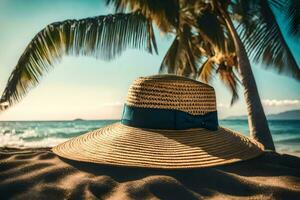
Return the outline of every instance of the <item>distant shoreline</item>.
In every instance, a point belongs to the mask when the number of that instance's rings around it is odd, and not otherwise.
[[[285,121],[296,121],[300,120],[300,110],[290,110],[286,111],[274,114],[269,114],[266,116],[268,121],[276,121],[280,120]],[[77,122],[84,121],[120,121],[120,117],[119,119],[90,119],[77,118],[73,119],[58,119],[52,120],[54,119],[46,120],[0,120],[0,122],[60,122],[69,121],[67,122],[74,121],[79,121]],[[223,118],[218,119],[221,121],[240,120],[248,120],[248,119],[247,115],[242,115],[238,116],[230,116]]]
[[[266,115],[268,121],[273,120],[300,120],[300,110],[289,110],[287,111],[286,111],[274,114],[270,114]],[[230,116],[223,119],[230,120],[247,120],[248,116],[244,115],[240,115],[242,116]]]

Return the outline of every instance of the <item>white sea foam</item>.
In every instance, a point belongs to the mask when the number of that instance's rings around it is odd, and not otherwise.
[[[17,135],[13,134],[4,134],[0,133],[0,147],[13,147],[17,148],[24,147],[32,148],[45,147],[52,147],[67,140],[69,139],[67,138],[58,138],[48,137],[41,140],[35,141],[26,141]]]
[[[22,133],[21,137],[23,138],[27,138],[36,137],[39,135],[34,131],[36,130],[25,130],[24,133]]]
[[[52,147],[73,137],[75,137],[87,132],[114,122],[115,121],[57,121],[39,122],[35,121],[21,122],[0,122],[0,147],[30,148],[41,147]],[[297,121],[270,121],[270,127],[276,147],[279,151],[284,152],[288,149],[295,151],[300,152],[299,127],[300,123]],[[242,121],[227,120],[219,122],[222,125],[244,133],[249,133],[247,121]]]

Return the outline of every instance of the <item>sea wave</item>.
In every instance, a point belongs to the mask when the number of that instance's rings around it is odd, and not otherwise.
[[[0,122],[0,147],[13,147],[18,148],[23,147],[27,148],[42,147],[51,147],[56,145],[69,139],[98,128],[117,122],[116,120],[93,120],[89,121],[28,121],[22,122],[18,121],[12,122]],[[300,121],[270,121],[270,127],[276,148],[285,150],[300,151]],[[249,137],[247,121],[222,121],[221,119],[220,124],[231,129],[238,131]]]
[[[50,137],[44,138],[40,140],[32,141],[27,141],[23,139],[24,135],[21,138],[19,135],[13,134],[9,134],[5,133],[5,134],[0,133],[0,147],[11,147],[18,148],[22,147],[27,148],[31,148],[48,147],[52,147],[69,139],[67,138],[60,138]],[[28,134],[29,135],[32,133]]]
[[[281,140],[275,141],[276,143],[289,144],[300,144],[300,138],[298,137],[296,138],[283,139]]]

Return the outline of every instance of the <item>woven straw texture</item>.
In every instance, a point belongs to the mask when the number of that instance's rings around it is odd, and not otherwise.
[[[153,108],[172,109],[187,112],[193,115],[205,114],[209,112],[216,111],[216,101],[214,89],[210,86],[197,81],[181,77],[170,75],[155,75],[157,76],[143,77],[138,79],[134,81],[133,85],[129,88],[126,104],[137,107],[148,108]]]
[[[221,165],[249,159],[257,156],[262,153],[262,145],[228,129],[220,128],[216,131],[209,131],[205,129],[193,129],[181,131],[169,131],[140,129],[117,123],[88,133],[70,140],[53,148],[53,152],[62,157],[74,160],[111,165],[124,166],[129,166],[153,168],[171,169],[197,168]]]
[[[53,148],[52,151],[59,156],[73,160],[104,164],[112,165],[168,169],[175,169],[196,168],[214,166],[231,163],[252,158],[257,156],[263,153],[263,146],[259,143],[231,130],[220,127],[217,131],[211,131],[202,128],[183,130],[160,130],[136,128],[124,125],[120,123],[117,123],[112,125],[96,130],[72,139]],[[214,89],[208,85],[189,79],[176,76],[166,75],[160,75],[141,78],[137,79],[129,89],[128,96],[126,104],[137,107],[148,108],[154,108],[173,109],[187,112],[194,115],[205,114],[209,112],[216,111],[216,102]]]

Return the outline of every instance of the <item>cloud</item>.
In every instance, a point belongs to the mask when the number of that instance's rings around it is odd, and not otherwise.
[[[264,106],[277,107],[285,106],[292,107],[296,107],[300,106],[300,100],[295,99],[293,100],[287,99],[283,100],[269,99],[265,99],[263,100],[262,101],[262,102]]]

